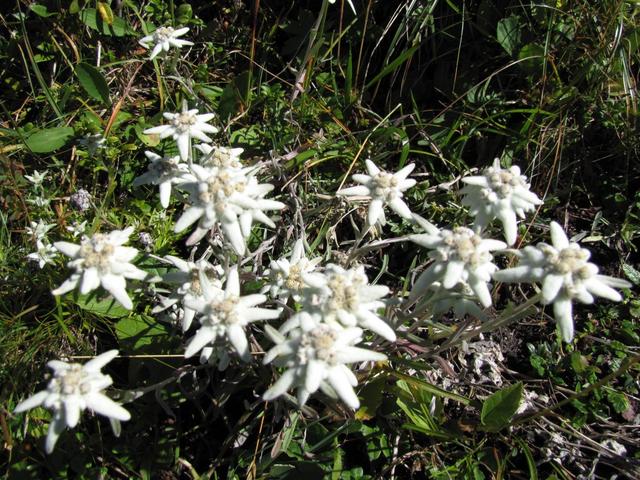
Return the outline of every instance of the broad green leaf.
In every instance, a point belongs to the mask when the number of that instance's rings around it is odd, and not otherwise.
[[[520,60],[519,65],[526,73],[531,74],[541,73],[544,65],[545,52],[543,47],[534,43],[530,43],[522,47],[518,54],[518,59]]]
[[[519,17],[513,15],[502,19],[498,22],[496,30],[496,39],[506,52],[512,55],[514,54],[521,41],[521,26]]]
[[[46,6],[37,4],[33,4],[28,7],[32,11],[37,15],[44,18],[53,16],[57,14],[56,12],[49,12]]]
[[[80,10],[80,8],[78,0],[73,0],[69,6],[69,13],[74,14],[78,13]]]
[[[515,384],[502,389],[496,392],[484,401],[481,413],[481,422],[488,430],[497,431],[507,426],[520,405],[523,393],[523,386],[521,382]]]
[[[135,33],[133,31],[124,19],[114,16],[112,25],[110,25],[104,21],[96,9],[92,8],[81,10],[80,15],[81,21],[90,28],[106,35],[119,37]]]
[[[75,72],[81,85],[91,97],[106,104],[109,104],[109,89],[106,81],[104,77],[97,68],[84,62],[77,65],[75,69]]]
[[[82,309],[103,317],[112,318],[121,318],[129,315],[130,311],[125,308],[118,302],[114,299],[110,297],[102,299],[98,299],[96,293],[95,292],[84,295],[79,295],[75,302]]]
[[[171,339],[165,326],[154,319],[143,315],[133,315],[126,318],[123,318],[116,323],[115,330],[117,336],[121,344],[126,346],[128,351],[140,353],[141,350],[146,351],[146,347],[156,343],[168,343],[167,341]]]
[[[56,128],[42,129],[37,131],[29,135],[25,140],[26,145],[33,153],[48,153],[56,150],[64,146],[70,138],[74,136],[75,133],[73,127],[54,127]]]

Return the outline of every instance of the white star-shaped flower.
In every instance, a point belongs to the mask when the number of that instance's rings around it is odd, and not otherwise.
[[[53,259],[57,256],[57,252],[56,248],[48,243],[44,243],[42,239],[38,239],[36,242],[36,252],[31,253],[27,255],[27,259],[37,262],[41,270],[45,264],[54,264]]]
[[[210,229],[220,226],[224,235],[238,255],[243,255],[246,249],[245,238],[249,236],[252,219],[256,219],[273,227],[273,222],[261,212],[265,210],[284,208],[284,204],[262,198],[273,187],[268,184],[258,184],[255,178],[247,175],[245,169],[234,169],[213,167],[207,168],[193,163],[191,170],[197,182],[183,184],[183,188],[191,192],[191,204],[175,224],[174,231],[178,233],[198,221],[197,228],[187,241],[187,245],[193,245],[202,239]]]
[[[25,178],[34,185],[36,186],[40,186],[42,184],[48,173],[48,169],[42,172],[41,173],[36,170],[34,170],[32,175],[25,175]]]
[[[301,322],[301,327],[290,330],[286,336],[269,326],[265,330],[276,345],[268,351],[263,361],[267,364],[273,361],[275,365],[282,366],[286,369],[277,381],[264,393],[263,398],[269,402],[292,388],[296,388],[299,406],[303,406],[311,394],[319,389],[333,398],[339,398],[352,409],[356,410],[361,404],[353,389],[358,383],[356,377],[346,364],[370,361],[383,361],[387,358],[384,354],[353,346],[362,340],[362,329],[355,327],[344,328],[336,324],[332,325],[323,323],[320,318],[310,318]],[[306,312],[304,316],[311,317]]]
[[[543,203],[534,193],[529,190],[530,186],[526,181],[526,177],[520,174],[519,166],[513,166],[504,170],[500,166],[500,160],[496,158],[492,166],[484,170],[482,175],[462,178],[462,182],[468,184],[460,191],[465,195],[461,202],[468,207],[471,214],[475,217],[474,224],[481,229],[485,227],[494,219],[498,219],[502,224],[508,245],[513,245],[517,237],[517,217],[524,218],[527,211],[534,210],[536,206]]]
[[[421,222],[422,227],[426,229],[428,233],[409,235],[410,240],[432,250],[429,255],[434,261],[421,275],[414,286],[411,295],[412,299],[418,298],[433,282],[440,282],[443,288],[450,289],[461,283],[468,285],[475,294],[485,308],[492,304],[488,283],[491,279],[491,274],[499,268],[493,263],[492,251],[506,248],[506,244],[501,241],[483,238],[467,227],[457,227],[452,230],[439,229],[427,222]]]
[[[214,113],[198,114],[198,109],[193,109],[189,110],[185,102],[181,113],[164,113],[163,116],[171,123],[143,130],[146,135],[157,134],[163,139],[171,136],[177,143],[181,159],[186,162],[190,157],[191,143],[192,138],[208,143],[213,141],[206,133],[216,134],[219,129],[207,123],[215,117]]]
[[[564,342],[571,342],[574,335],[574,328],[572,314],[572,301],[576,300],[582,303],[590,304],[594,302],[594,296],[599,296],[614,301],[622,301],[622,296],[613,288],[630,288],[631,284],[625,280],[598,274],[598,267],[588,261],[590,254],[589,250],[582,248],[575,242],[570,242],[559,223],[551,222],[550,227],[552,246],[542,242],[535,246],[528,246],[518,252],[520,259],[518,266],[493,273],[494,280],[505,282],[538,282],[542,284],[541,303],[545,305],[553,303],[554,317],[559,326]]]
[[[366,160],[368,175],[360,174],[353,174],[352,179],[362,185],[340,189],[336,195],[366,197],[371,199],[367,216],[367,226],[373,226],[379,221],[383,224],[385,223],[384,206],[387,205],[401,217],[409,220],[413,218],[410,209],[402,199],[403,192],[416,184],[416,180],[406,178],[414,169],[416,164],[410,164],[393,174],[379,169],[371,160]]]
[[[145,151],[145,155],[151,162],[148,166],[148,171],[135,179],[132,185],[137,186],[145,184],[149,184],[158,185],[161,204],[163,208],[168,208],[172,189],[172,184],[179,184],[194,180],[193,176],[189,174],[189,168],[187,164],[180,162],[180,156],[168,157],[163,157],[150,151]]]
[[[36,240],[42,240],[46,238],[47,234],[56,224],[51,224],[45,223],[43,219],[39,219],[38,222],[31,221],[30,226],[25,229],[26,233],[31,236]]]
[[[83,237],[80,245],[67,242],[58,242],[54,243],[55,248],[72,259],[66,264],[76,271],[61,286],[52,291],[52,295],[61,295],[70,291],[79,286],[81,294],[85,294],[101,286],[126,308],[130,309],[134,306],[126,291],[126,279],[145,280],[148,274],[131,263],[138,253],[137,249],[123,246],[133,231],[133,226],[123,230],[115,230],[107,234],[96,233],[91,237]]]
[[[139,43],[143,46],[148,49],[153,45],[153,49],[149,58],[151,60],[163,51],[167,52],[171,47],[180,48],[184,46],[188,46],[193,45],[193,42],[177,38],[182,36],[188,32],[190,28],[186,27],[175,29],[172,27],[163,27],[158,28],[152,33],[140,39]]]
[[[260,294],[253,294],[245,296],[240,296],[240,285],[238,272],[236,268],[232,268],[227,275],[226,287],[224,291],[212,284],[205,275],[199,275],[203,297],[199,298],[185,298],[184,302],[185,306],[201,314],[199,318],[200,327],[190,341],[185,352],[185,357],[189,358],[217,340],[228,341],[243,361],[250,361],[250,353],[248,341],[245,332],[245,327],[253,322],[279,318],[281,311],[256,307],[267,301],[267,296]]]
[[[119,354],[117,350],[111,350],[94,358],[83,365],[56,360],[48,362],[47,366],[53,370],[53,376],[46,389],[35,394],[17,405],[14,412],[18,413],[37,407],[41,405],[53,411],[53,420],[49,427],[46,442],[46,452],[51,454],[61,433],[67,428],[74,428],[78,422],[82,411],[88,408],[96,413],[117,421],[126,421],[130,419],[130,413],[101,392],[113,383],[112,378],[100,372],[103,367]]]

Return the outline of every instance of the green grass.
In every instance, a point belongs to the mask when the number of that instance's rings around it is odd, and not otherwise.
[[[6,452],[2,460],[10,478],[355,478],[572,478],[594,467],[595,478],[634,477],[640,467],[633,428],[637,409],[638,353],[637,239],[640,235],[640,145],[637,134],[638,4],[620,0],[563,2],[355,1],[359,16],[326,2],[190,2],[190,8],[176,2],[111,2],[114,27],[90,21],[91,9],[110,3],[38,1],[39,9],[19,0],[0,7],[0,253],[0,420]],[[299,410],[291,400],[264,403],[259,396],[275,381],[275,370],[258,362],[220,372],[183,359],[185,334],[152,316],[153,288],[135,290],[133,314],[72,294],[55,299],[49,292],[70,275],[62,258],[42,269],[25,258],[36,247],[24,229],[39,218],[55,225],[48,238],[72,240],[65,227],[87,220],[88,232],[133,226],[152,235],[153,247],[137,263],[163,272],[157,257],[170,254],[189,257],[183,235],[172,232],[182,207],[177,200],[163,211],[155,186],[132,187],[133,179],[146,170],[145,149],[175,155],[171,141],[157,143],[141,131],[161,122],[161,112],[178,110],[185,98],[197,108],[218,113],[216,142],[244,148],[247,163],[265,162],[264,178],[275,185],[275,196],[289,205],[274,231],[255,227],[249,247],[264,252],[242,266],[247,290],[260,290],[259,276],[272,259],[289,253],[292,240],[304,233],[315,257],[365,264],[370,279],[405,293],[429,257],[410,242],[369,243],[416,233],[414,226],[389,213],[387,226],[352,249],[360,235],[367,209],[335,197],[335,191],[363,169],[366,158],[392,171],[412,162],[418,184],[405,195],[412,209],[438,226],[463,225],[469,220],[452,180],[499,157],[522,168],[546,204],[520,225],[524,243],[547,241],[542,229],[553,219],[587,245],[604,274],[629,278],[636,284],[621,303],[576,308],[576,339],[571,346],[560,343],[548,308],[484,335],[505,354],[499,366],[504,386],[522,382],[525,390],[539,395],[527,417],[517,417],[511,428],[492,431],[482,420],[483,402],[500,386],[480,382],[456,332],[461,324],[449,316],[426,321],[386,351],[392,360],[367,372],[358,392],[364,407],[355,413],[321,395]],[[163,386],[126,405],[134,417],[117,440],[102,418],[86,415],[77,429],[63,433],[54,455],[45,456],[42,443],[50,416],[43,408],[19,416],[11,413],[17,402],[44,386],[44,365],[49,359],[98,353],[117,347],[125,356],[108,369],[118,390]],[[194,46],[165,61],[148,62],[137,40],[153,25],[188,25]],[[78,64],[98,65],[96,70],[108,87],[109,99],[80,82]],[[498,287],[493,294],[499,311],[522,302],[533,290]],[[92,156],[78,146],[78,139],[92,133],[106,134],[106,147]],[[73,135],[36,145],[36,131],[71,126]],[[72,208],[68,198],[82,187],[92,195],[92,207],[85,213]],[[38,191],[24,176],[47,169],[48,177]],[[613,438],[627,448],[627,457],[616,455],[602,442]],[[390,308],[401,322],[412,326],[410,312]],[[569,444],[574,448],[560,465],[553,460]],[[253,332],[263,348],[271,347],[259,327]],[[212,258],[223,265],[230,261],[217,251]],[[604,377],[606,383],[582,393]],[[130,244],[144,251],[134,235]]]

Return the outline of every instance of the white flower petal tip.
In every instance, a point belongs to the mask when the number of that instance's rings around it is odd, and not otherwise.
[[[543,202],[532,192],[525,176],[520,174],[520,170],[516,165],[506,169],[501,168],[499,159],[496,159],[491,167],[484,170],[480,176],[463,177],[461,181],[467,185],[460,191],[464,196],[461,203],[469,207],[470,214],[475,217],[475,224],[482,229],[495,218],[502,223],[508,245],[515,244],[517,237],[517,217],[523,218],[526,212],[533,210]]]
[[[391,173],[380,170],[371,160],[366,160],[366,164],[368,175],[360,174],[353,175],[353,180],[362,185],[345,188],[338,191],[337,195],[371,198],[366,223],[370,227],[379,222],[382,223],[384,218],[384,207],[387,205],[401,217],[410,220],[412,219],[412,214],[406,203],[402,200],[403,192],[415,185],[416,181],[407,177],[415,167],[415,163],[406,166],[396,173]]]
[[[528,246],[519,252],[520,261],[516,267],[494,273],[494,279],[506,282],[536,282],[542,284],[541,297],[541,304],[553,304],[555,320],[558,324],[564,342],[571,342],[575,333],[572,317],[572,301],[576,300],[581,303],[592,303],[595,295],[614,301],[622,301],[622,296],[613,288],[627,288],[632,286],[626,281],[598,274],[598,268],[595,264],[588,262],[591,253],[574,242],[570,242],[566,234],[558,223],[551,221],[550,230],[552,245],[540,243],[536,246]]]
[[[79,421],[81,412],[87,408],[112,420],[126,421],[131,418],[130,413],[101,392],[113,383],[110,376],[104,374],[99,370],[119,354],[116,350],[111,350],[96,357],[85,364],[69,363],[57,360],[51,361],[47,364],[53,371],[53,375],[46,389],[35,394],[18,405],[15,410],[16,414],[42,405],[53,411],[53,418],[49,427],[45,445],[45,449],[48,454],[52,452],[59,437],[65,428],[74,428]]]

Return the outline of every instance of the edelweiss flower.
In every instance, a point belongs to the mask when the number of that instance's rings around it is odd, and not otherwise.
[[[43,243],[42,239],[38,239],[36,242],[37,251],[33,253],[28,254],[27,257],[30,260],[38,262],[39,268],[42,269],[45,264],[54,264],[53,260],[57,255],[57,251],[55,247],[47,243]]]
[[[278,318],[281,311],[255,307],[267,301],[267,296],[260,294],[253,294],[240,297],[240,286],[237,268],[232,268],[227,275],[226,287],[224,291],[212,284],[205,275],[200,275],[200,280],[203,297],[197,298],[185,298],[184,302],[185,306],[202,314],[199,320],[201,326],[189,343],[185,352],[185,358],[190,357],[218,339],[226,339],[243,360],[250,361],[250,352],[245,332],[244,327],[253,322]]]
[[[388,204],[397,214],[406,219],[412,219],[412,214],[409,208],[402,199],[403,192],[416,184],[416,180],[405,178],[415,169],[415,164],[410,164],[393,174],[381,170],[370,160],[365,161],[369,175],[357,174],[352,175],[353,180],[363,185],[338,190],[337,195],[352,196],[363,196],[371,198],[367,218],[367,226],[372,226],[379,220],[384,225],[385,219],[383,207]]]
[[[75,222],[71,225],[66,227],[66,230],[70,232],[74,238],[84,234],[86,230],[87,222],[86,220],[80,223]]]
[[[485,308],[491,305],[491,295],[487,284],[491,279],[491,274],[497,270],[497,266],[492,263],[493,257],[491,251],[506,248],[506,243],[490,239],[484,239],[467,227],[458,227],[451,230],[444,229],[440,230],[427,222],[420,224],[426,229],[428,233],[411,235],[410,239],[419,245],[432,249],[428,256],[435,261],[421,275],[418,279],[411,294],[411,298],[416,298],[434,282],[440,282],[445,289],[451,289],[460,283],[467,284],[475,294]]]
[[[184,184],[184,188],[191,192],[191,206],[187,208],[175,225],[174,232],[180,232],[198,220],[197,228],[187,241],[188,246],[199,242],[209,230],[219,224],[225,236],[237,254],[242,255],[246,250],[245,239],[250,233],[251,220],[256,219],[274,227],[270,219],[263,214],[262,210],[283,209],[285,204],[275,201],[262,199],[265,191],[270,191],[272,187],[268,184],[258,184],[254,177],[248,177],[243,169],[233,169],[213,167],[208,169],[194,163],[191,168],[197,182]],[[243,217],[242,226],[239,217]],[[247,232],[247,222],[249,228]]]
[[[323,276],[308,278],[307,280],[317,291],[311,307],[318,308],[323,320],[328,323],[337,322],[346,327],[353,327],[357,326],[368,329],[390,341],[396,341],[395,331],[380,317],[374,312],[386,306],[380,299],[389,293],[388,287],[381,285],[370,285],[363,266],[346,270],[336,264],[328,264]],[[318,277],[321,281],[315,281]]]
[[[32,175],[25,175],[24,177],[35,186],[39,186],[42,184],[48,173],[48,170],[46,170],[41,173],[36,170],[34,170]]]
[[[86,148],[89,155],[93,155],[100,149],[106,148],[106,139],[103,135],[98,133],[99,134],[88,134],[79,140],[79,144],[85,148]]]
[[[204,275],[213,286],[219,290],[222,286],[220,279],[225,275],[220,266],[215,267],[206,260],[201,259],[196,262],[186,261],[174,256],[166,256],[165,259],[178,268],[178,271],[171,271],[163,276],[163,280],[169,283],[179,286],[170,296],[162,300],[161,305],[153,309],[151,313],[158,313],[180,302],[183,308],[183,313],[181,321],[183,331],[187,331],[190,327],[197,311],[185,305],[185,299],[200,300],[204,299],[204,295],[200,278]],[[215,278],[211,278],[209,274],[213,272]]]
[[[148,167],[148,171],[134,180],[133,185],[137,186],[145,184],[151,184],[159,186],[160,201],[163,208],[168,208],[172,189],[172,184],[180,184],[194,179],[189,173],[189,166],[185,163],[180,163],[180,156],[168,157],[163,157],[150,151],[145,151],[145,155],[151,162]]]
[[[190,28],[186,27],[176,29],[170,27],[159,27],[151,34],[146,36],[139,40],[139,43],[147,49],[153,44],[153,48],[149,59],[151,60],[156,57],[159,53],[163,51],[167,52],[172,47],[180,48],[184,46],[188,46],[193,45],[193,42],[177,38],[182,36],[188,32]]]
[[[101,285],[119,302],[127,309],[131,309],[133,305],[126,291],[126,278],[142,280],[148,277],[146,273],[130,263],[138,253],[137,249],[123,246],[133,231],[133,226],[123,230],[115,230],[107,234],[96,233],[91,237],[84,237],[79,246],[68,242],[57,242],[53,245],[58,250],[72,259],[67,265],[76,270],[61,286],[52,291],[52,295],[60,295],[68,292],[80,286],[80,293],[85,294],[97,288]]]
[[[384,206],[389,205],[391,209],[403,218],[411,219],[411,211],[402,198],[402,193],[416,184],[416,180],[406,177],[415,169],[415,164],[412,163],[395,173],[391,173],[380,170],[370,159],[366,161],[368,175],[356,174],[352,177],[355,181],[362,184],[355,187],[344,188],[335,193],[338,195],[370,197],[371,201],[367,215],[367,226],[374,226],[379,219],[382,224],[385,224]]]
[[[304,243],[301,238],[295,242],[291,255],[289,259],[283,258],[271,261],[269,274],[271,278],[271,285],[266,287],[274,297],[279,297],[285,302],[291,295],[295,301],[300,301],[303,289],[309,286],[309,280],[312,285],[322,281],[317,274],[312,273],[321,260],[320,257],[310,260],[304,255]],[[305,278],[310,278],[307,282]]]
[[[536,205],[543,203],[534,193],[529,190],[530,186],[526,181],[526,177],[520,174],[519,166],[513,166],[504,170],[500,166],[500,160],[496,158],[492,166],[484,170],[482,176],[473,176],[462,178],[463,182],[467,184],[461,191],[465,196],[462,200],[463,204],[469,206],[470,212],[475,218],[474,224],[481,229],[485,227],[494,219],[499,219],[503,226],[505,235],[508,245],[513,245],[517,237],[517,217],[524,218],[527,211],[534,210]]]
[[[42,240],[46,238],[47,234],[56,224],[49,224],[45,223],[41,218],[37,223],[33,221],[30,222],[30,226],[25,229],[26,233],[31,236],[36,240]]]
[[[165,119],[169,120],[170,124],[154,127],[144,130],[144,134],[157,134],[163,139],[171,136],[177,143],[181,159],[186,162],[190,157],[191,143],[192,137],[204,142],[212,142],[212,139],[205,133],[217,133],[219,129],[206,123],[214,118],[215,114],[211,113],[198,115],[198,109],[188,109],[185,101],[181,113],[163,113]]]
[[[360,403],[353,389],[357,384],[357,378],[345,364],[368,361],[383,361],[387,358],[384,354],[353,346],[362,340],[362,329],[355,327],[344,328],[339,326],[322,323],[320,319],[309,319],[307,327],[297,328],[289,331],[287,337],[272,328],[266,328],[266,332],[277,345],[266,353],[264,364],[274,361],[286,369],[276,383],[264,393],[263,398],[267,401],[272,400],[281,395],[291,388],[296,388],[299,406],[303,406],[310,395],[319,389],[333,398],[339,398],[354,410],[358,408]]]
[[[117,356],[118,350],[111,350],[94,358],[83,365],[56,360],[48,362],[47,366],[54,371],[53,376],[48,385],[46,390],[40,391],[21,403],[15,408],[14,412],[19,413],[42,405],[53,411],[53,420],[49,427],[46,442],[46,452],[51,454],[60,435],[66,427],[73,428],[78,424],[81,412],[87,408],[99,414],[118,421],[126,421],[130,419],[129,412],[101,392],[113,383],[112,378],[100,372],[101,368]]]
[[[572,316],[572,300],[577,300],[582,303],[590,304],[594,302],[594,295],[614,301],[621,301],[622,297],[614,288],[630,288],[631,284],[624,280],[599,274],[597,265],[589,262],[590,252],[586,249],[582,248],[575,242],[570,242],[559,223],[551,222],[550,229],[552,244],[540,243],[536,246],[528,246],[518,253],[520,261],[517,267],[493,273],[493,279],[504,282],[538,282],[542,284],[541,303],[545,305],[553,303],[554,316],[565,342],[571,342],[574,334],[574,328]]]

